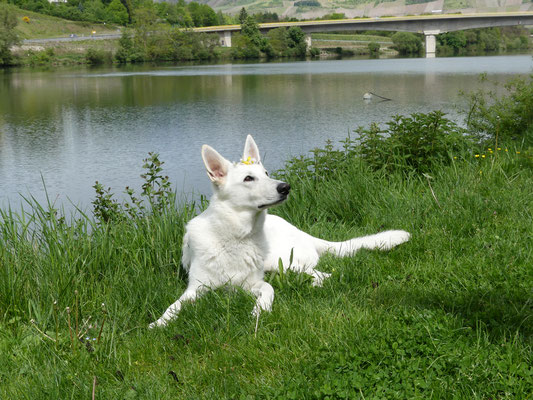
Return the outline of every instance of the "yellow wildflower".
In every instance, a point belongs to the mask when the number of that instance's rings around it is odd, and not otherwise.
[[[251,159],[251,157],[248,157],[246,160],[242,160],[241,158],[241,163],[246,165],[250,165],[254,164],[254,160]]]
[[[476,154],[475,157],[478,158],[479,158],[479,154]]]

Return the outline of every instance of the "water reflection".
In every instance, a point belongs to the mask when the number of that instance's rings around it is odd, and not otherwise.
[[[440,59],[410,59],[331,61],[154,68],[145,66],[122,69],[76,69],[45,72],[18,70],[0,73],[0,201],[18,201],[17,192],[30,192],[40,200],[44,198],[41,180],[41,173],[52,197],[64,203],[67,197],[87,207],[94,196],[91,187],[97,179],[120,193],[126,185],[139,185],[142,161],[149,151],[160,152],[169,175],[181,191],[209,193],[209,186],[198,151],[203,143],[209,143],[233,160],[239,158],[245,134],[252,133],[265,155],[265,163],[271,168],[279,168],[288,156],[301,154],[331,138],[336,141],[345,137],[359,125],[388,120],[391,115],[441,109],[458,119],[455,105],[462,103],[458,90],[475,90],[480,84],[475,75],[486,71],[492,79],[501,81],[518,74],[528,74],[533,63],[530,56]],[[387,102],[364,102],[362,96],[370,91],[394,100]]]

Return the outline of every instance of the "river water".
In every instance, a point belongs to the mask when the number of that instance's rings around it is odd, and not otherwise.
[[[0,206],[21,203],[21,196],[30,194],[43,203],[45,198],[44,183],[50,199],[67,207],[73,203],[87,210],[94,196],[93,183],[98,180],[120,196],[126,186],[138,188],[141,183],[142,161],[150,151],[160,153],[166,173],[178,191],[187,195],[210,194],[210,187],[200,156],[201,145],[207,142],[230,160],[239,160],[247,133],[253,135],[263,155],[264,164],[270,169],[280,168],[287,158],[305,153],[331,139],[336,142],[348,136],[356,127],[389,120],[392,115],[441,110],[460,123],[461,115],[458,111],[466,104],[459,91],[472,91],[489,84],[480,82],[478,75],[485,72],[489,79],[500,82],[532,72],[533,62],[531,55],[509,56],[422,59],[339,60],[197,66],[132,66],[121,68],[79,68],[48,71],[16,70],[0,72]],[[393,100],[385,102],[363,100],[364,92],[372,92]]]

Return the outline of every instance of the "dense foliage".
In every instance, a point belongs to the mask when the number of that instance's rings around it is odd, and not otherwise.
[[[466,120],[469,131],[477,135],[482,140],[492,143],[493,147],[499,147],[503,144],[515,143],[521,146],[533,146],[533,75],[528,78],[521,78],[512,80],[505,84],[506,95],[498,95],[493,91],[486,92],[482,90],[469,94],[469,102],[470,106],[466,114]]]
[[[371,41],[373,42],[368,43],[368,48],[371,56],[378,56],[380,51],[380,47],[381,47],[379,43],[375,42]]]
[[[218,57],[218,52],[217,48],[219,39],[217,34],[195,33],[188,31],[184,31],[176,28],[152,30],[143,25],[137,25],[131,34],[128,30],[124,31],[119,42],[119,47],[115,55],[115,59],[120,63],[152,61],[197,60],[214,59]]]
[[[23,9],[77,21],[103,22],[121,25],[126,25],[132,22],[139,10],[148,10],[156,15],[160,21],[173,25],[183,27],[195,27],[215,25],[222,25],[228,22],[226,16],[216,13],[210,6],[192,1],[187,4],[184,0],[179,0],[175,3],[165,2],[154,3],[148,1],[116,0],[74,0],[58,3],[50,3],[46,0],[8,0],[12,3]]]
[[[409,32],[395,32],[391,37],[395,49],[402,55],[415,55],[420,53],[423,49],[423,44],[421,35],[419,35]]]
[[[267,57],[305,57],[307,53],[307,44],[305,40],[305,35],[300,27],[293,27],[287,28],[283,27],[270,30],[266,36],[261,34],[257,23],[254,17],[246,16],[241,26],[241,32],[233,35],[232,44],[232,56],[235,58],[257,58],[263,55]]]
[[[510,50],[524,50],[530,47],[529,31],[522,27],[506,27],[504,28],[491,28],[475,29],[444,33],[437,35],[437,52],[441,55],[456,55],[473,54],[485,52],[495,52],[501,49]]]
[[[373,169],[384,169],[389,171],[396,170],[422,172],[428,172],[436,165],[448,165],[455,157],[464,155],[467,151],[473,148],[473,140],[467,135],[465,130],[444,116],[443,112],[435,111],[428,114],[416,113],[409,116],[396,116],[388,123],[386,128],[382,128],[373,123],[369,128],[359,128],[357,132],[359,137],[358,144],[353,149]]]

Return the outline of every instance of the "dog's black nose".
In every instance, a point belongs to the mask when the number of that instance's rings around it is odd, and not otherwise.
[[[279,185],[278,183],[277,189],[278,193],[287,196],[289,193],[290,189],[290,185],[286,183],[280,183]]]

